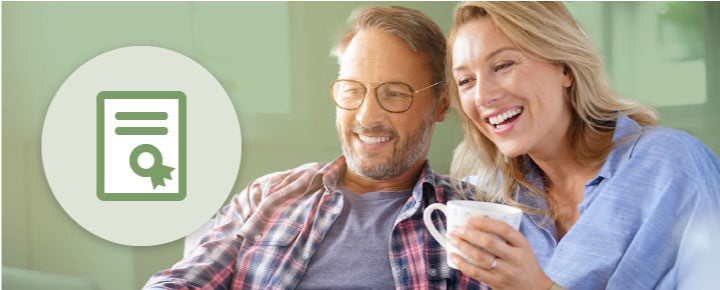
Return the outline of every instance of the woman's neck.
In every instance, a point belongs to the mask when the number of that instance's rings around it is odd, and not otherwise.
[[[578,160],[578,155],[566,141],[557,146],[554,150],[543,152],[545,154],[528,154],[542,171],[546,181],[547,197],[551,211],[556,223],[559,239],[564,236],[580,217],[578,207],[584,198],[584,186],[597,175],[603,163],[584,160]],[[598,148],[608,148],[612,141],[611,136],[595,139],[591,144]],[[603,153],[600,160],[605,159],[607,153]]]

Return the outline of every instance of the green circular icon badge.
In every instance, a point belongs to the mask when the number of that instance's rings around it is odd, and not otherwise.
[[[234,107],[222,86],[206,69],[188,57],[167,49],[144,46],[135,46],[116,49],[102,54],[88,61],[71,74],[58,90],[47,112],[42,133],[42,158],[46,176],[52,192],[65,211],[81,226],[97,236],[116,243],[135,246],[147,246],[165,243],[184,237],[207,222],[229,195],[239,170],[241,153],[241,133]]]
[[[130,155],[130,166],[134,173],[142,177],[150,177],[154,189],[159,185],[165,186],[164,179],[172,179],[170,173],[175,169],[172,167],[162,165],[162,155],[158,148],[149,144],[142,144],[135,148]],[[141,167],[139,163],[139,158],[142,153],[147,153],[151,155],[153,161],[152,166],[145,168]]]

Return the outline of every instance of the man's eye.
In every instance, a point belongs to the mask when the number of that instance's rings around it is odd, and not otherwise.
[[[343,90],[343,95],[348,96],[356,96],[361,94],[361,90],[359,89],[348,89],[344,91]]]
[[[386,93],[386,97],[394,97],[399,98],[406,97],[408,94],[402,92],[396,91],[387,91]]]

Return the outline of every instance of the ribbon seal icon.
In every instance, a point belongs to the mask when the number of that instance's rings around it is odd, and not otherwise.
[[[176,168],[162,165],[162,155],[158,148],[149,144],[143,144],[136,147],[130,154],[130,167],[136,174],[142,177],[150,177],[154,189],[159,185],[165,186],[165,179],[172,180],[170,173]],[[153,159],[153,164],[148,168],[143,168],[138,164],[139,156],[143,153],[148,153],[152,155]]]

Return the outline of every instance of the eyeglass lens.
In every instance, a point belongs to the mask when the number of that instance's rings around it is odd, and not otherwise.
[[[413,92],[411,87],[407,84],[399,82],[390,82],[382,84],[376,88],[377,99],[380,105],[386,110],[392,112],[399,112],[406,111],[412,103],[412,98]],[[342,80],[333,84],[333,95],[338,106],[344,109],[355,109],[360,106],[367,93],[367,88],[361,83],[356,81]]]

